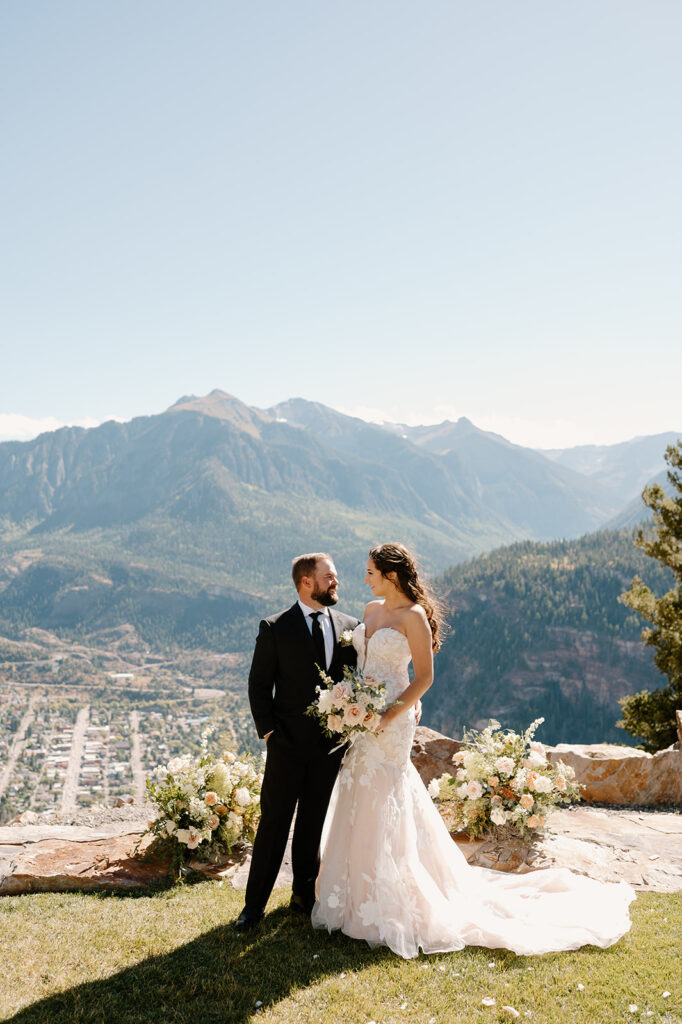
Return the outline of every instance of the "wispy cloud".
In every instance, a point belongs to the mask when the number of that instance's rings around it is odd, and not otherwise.
[[[0,441],[14,440],[25,441],[31,440],[42,433],[53,431],[65,426],[73,426],[92,427],[97,426],[103,421],[89,417],[73,421],[67,424],[52,416],[33,418],[21,414],[9,413],[0,413]]]

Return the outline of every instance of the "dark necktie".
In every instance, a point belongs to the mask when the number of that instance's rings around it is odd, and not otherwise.
[[[323,612],[320,611],[316,611],[310,614],[312,621],[312,638],[317,654],[319,667],[324,670],[326,669],[326,652],[323,632],[319,619]]]

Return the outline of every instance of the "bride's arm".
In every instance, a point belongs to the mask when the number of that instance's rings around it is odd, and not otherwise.
[[[400,696],[401,703],[389,709],[382,714],[382,722],[385,726],[400,715],[407,712],[411,705],[415,705],[433,682],[433,666],[432,633],[425,613],[421,606],[415,606],[404,616],[405,631],[411,651],[414,677],[411,683]]]

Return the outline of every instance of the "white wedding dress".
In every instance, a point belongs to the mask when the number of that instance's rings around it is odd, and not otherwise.
[[[409,757],[416,723],[413,707],[376,736],[362,734],[346,753],[329,806],[322,838],[322,859],[312,920],[315,927],[336,930],[374,945],[385,945],[404,958],[416,957],[420,949],[426,953],[458,950],[468,945],[506,948],[523,955],[574,949],[589,944],[605,948],[618,940],[630,927],[628,908],[636,893],[626,883],[603,884],[565,869],[545,869],[518,876],[470,866],[450,836]],[[387,682],[387,700],[396,700],[408,685],[409,645],[406,636],[391,628],[381,628],[365,642],[364,623],[354,630],[353,640],[365,672]]]

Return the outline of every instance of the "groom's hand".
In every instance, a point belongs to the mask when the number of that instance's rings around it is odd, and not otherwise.
[[[419,725],[422,715],[422,707],[421,700],[418,700],[414,706],[415,708],[415,724]]]

